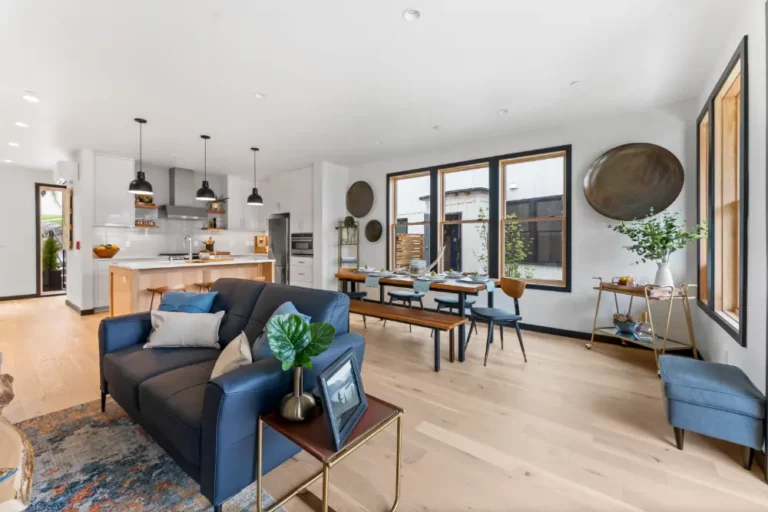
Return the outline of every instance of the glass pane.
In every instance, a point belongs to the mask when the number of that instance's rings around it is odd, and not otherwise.
[[[39,201],[40,231],[41,239],[40,243],[41,273],[41,293],[59,293],[65,290],[66,286],[65,275],[66,265],[63,247],[63,193],[62,189],[45,188],[41,187]]]
[[[505,193],[507,214],[522,218],[563,216],[564,173],[565,157],[561,155],[557,155],[550,158],[530,161],[512,162],[504,164],[505,178]]]
[[[449,220],[448,215],[452,216],[454,220],[475,220],[482,219],[481,210],[485,211],[486,219],[489,205],[489,170],[487,166],[479,168],[453,172],[446,172],[442,174],[444,187],[443,202],[443,212],[445,216],[445,220]]]
[[[463,272],[475,272],[483,274],[488,274],[488,259],[489,229],[487,221],[482,223],[448,224],[443,224],[443,243],[445,248],[442,263],[440,268],[445,271],[451,270]]]
[[[431,227],[428,223],[427,225],[400,225],[396,226],[395,243],[395,269],[410,269],[411,261],[415,259],[420,259],[427,260],[427,264],[431,263],[429,260],[429,245],[430,231]]]
[[[563,241],[564,221],[505,222],[504,231],[504,249],[503,272],[506,277],[552,281],[563,281]]]
[[[404,217],[408,222],[424,222],[424,215],[429,213],[430,199],[430,177],[428,175],[411,178],[402,178],[394,181],[395,193],[395,217],[399,220]]]

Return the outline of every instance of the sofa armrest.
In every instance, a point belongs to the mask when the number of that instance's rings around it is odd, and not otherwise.
[[[132,314],[109,318],[102,320],[99,326],[99,344],[100,356],[102,357],[108,353],[123,349],[133,345],[146,342],[151,332],[151,316],[150,312]]]
[[[255,480],[256,433],[259,417],[278,410],[281,399],[292,390],[292,371],[282,371],[280,362],[274,358],[268,358],[239,368],[209,381],[205,390],[203,407],[201,442],[200,477],[201,493],[217,505]],[[354,348],[358,359],[362,364],[364,339],[356,333],[348,333],[336,337],[327,351],[313,359],[313,371],[305,371],[304,388],[311,391],[316,385],[316,375],[324,370],[349,348]],[[265,473],[298,451],[297,447],[275,432],[267,428],[264,433]]]

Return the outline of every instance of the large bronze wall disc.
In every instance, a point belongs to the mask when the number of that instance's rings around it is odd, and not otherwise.
[[[681,192],[684,180],[683,166],[675,155],[665,148],[649,143],[632,143],[616,147],[601,155],[588,170],[584,179],[584,193],[589,204],[599,213],[613,219],[627,221],[647,216],[652,207],[655,213],[661,212],[670,206]]]
[[[363,181],[357,181],[348,190],[346,197],[346,206],[348,211],[356,218],[361,218],[369,213],[373,205],[374,196],[373,191],[369,184]]]

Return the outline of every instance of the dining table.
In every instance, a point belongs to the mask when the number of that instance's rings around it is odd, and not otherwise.
[[[468,295],[476,296],[487,290],[487,304],[489,308],[494,307],[494,291],[500,284],[500,280],[491,277],[488,281],[493,282],[495,286],[493,291],[488,291],[486,282],[474,281],[467,277],[456,279],[446,278],[430,283],[429,290],[455,294],[458,296],[458,315],[466,317],[466,299]],[[354,269],[341,268],[335,276],[339,281],[345,293],[357,291],[357,287],[361,283],[365,284],[369,272],[361,272]],[[387,277],[381,277],[378,281],[380,293],[379,303],[384,303],[385,293],[385,287],[414,288],[414,278],[406,275],[392,275]],[[466,324],[459,325],[458,362],[464,362],[465,358],[466,334]]]

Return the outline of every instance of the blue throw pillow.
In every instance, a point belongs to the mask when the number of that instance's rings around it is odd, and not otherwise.
[[[218,292],[199,293],[175,291],[170,291],[163,294],[161,305],[157,308],[162,311],[173,312],[196,313],[210,313],[215,298]]]
[[[273,352],[269,346],[266,325],[265,327],[252,346],[252,357],[254,362],[272,357],[273,357]],[[271,318],[279,315],[296,314],[303,318],[307,322],[311,322],[311,317],[307,315],[300,313],[293,304],[293,303],[289,301],[284,303],[276,309],[270,317]]]

